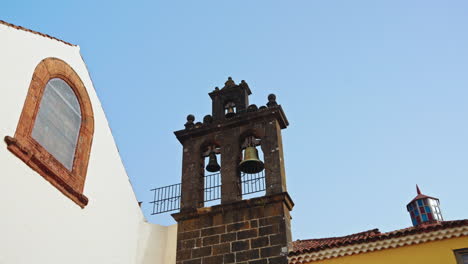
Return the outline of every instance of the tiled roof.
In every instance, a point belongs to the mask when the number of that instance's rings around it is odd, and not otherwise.
[[[418,194],[416,197],[411,200],[408,204],[409,204],[415,201],[416,200],[422,199],[425,198],[429,198],[437,200],[440,200],[437,198],[433,197],[422,194]]]
[[[61,42],[67,45],[73,46],[77,46],[75,45],[70,43],[54,37],[46,34],[29,29],[25,28],[21,26],[16,25],[0,20],[0,24],[8,26],[16,29],[21,30],[28,32],[45,37],[51,39]]]
[[[339,237],[335,237],[315,239],[303,240],[298,240],[293,242],[293,248],[291,252],[296,252],[300,253],[305,252],[314,251],[317,249],[322,249],[340,246],[341,245],[349,244],[353,242],[367,239],[381,233],[377,228],[372,230],[366,231],[345,236]]]
[[[299,255],[304,253],[315,252],[327,249],[339,247],[376,241],[417,234],[462,226],[468,226],[468,219],[463,220],[451,221],[446,221],[429,224],[425,224],[417,226],[393,231],[385,233],[381,233],[378,229],[375,229],[346,236],[315,239],[303,240],[298,240],[293,242],[293,248],[289,254],[290,256]]]

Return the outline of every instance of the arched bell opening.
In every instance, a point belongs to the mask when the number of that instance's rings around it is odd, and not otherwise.
[[[260,148],[256,147],[260,145],[261,140],[253,136],[246,137],[242,146],[242,160],[239,164],[239,170],[244,173],[249,174],[255,174],[259,173],[264,170],[264,164],[262,160],[263,158],[263,153]],[[261,152],[261,158],[259,157]]]
[[[220,169],[221,171],[221,150],[219,145],[213,144],[207,146],[202,153],[204,164],[204,184],[203,182],[204,190],[204,207],[220,204],[221,194],[221,188],[222,182]]]
[[[237,108],[235,103],[231,101],[225,103],[224,110],[225,117],[229,119],[235,116],[237,112]]]
[[[255,136],[251,135],[250,136],[246,136],[241,147],[242,147],[242,158],[239,164],[240,178],[241,176],[240,185],[242,199],[247,199],[255,197],[264,196],[265,194],[265,187],[264,158],[263,152],[261,146],[261,139]]]

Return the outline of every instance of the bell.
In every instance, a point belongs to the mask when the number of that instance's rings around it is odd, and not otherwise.
[[[236,112],[235,114],[234,109],[232,106],[228,106],[227,111],[225,115],[226,118],[230,118],[234,116],[235,116]]]
[[[214,152],[210,152],[209,157],[209,161],[207,167],[206,165],[206,170],[210,172],[216,172],[220,171],[220,166],[217,161],[216,154]]]
[[[252,174],[261,172],[264,168],[264,164],[258,157],[258,152],[256,148],[251,146],[245,149],[244,158],[240,163],[239,166],[240,170],[245,173]]]

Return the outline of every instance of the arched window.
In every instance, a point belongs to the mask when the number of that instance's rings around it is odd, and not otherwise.
[[[63,80],[59,78],[55,78],[48,81],[39,106],[39,110],[32,131],[32,137],[63,165],[69,170],[72,170],[73,163],[79,131],[81,124],[81,112],[78,100],[71,87]]]
[[[78,75],[68,64],[61,60],[54,58],[47,58],[40,62],[34,72],[19,122],[14,137],[5,137],[8,149],[47,180],[64,194],[83,208],[89,202],[83,192],[94,129],[94,119],[90,100],[85,87]]]

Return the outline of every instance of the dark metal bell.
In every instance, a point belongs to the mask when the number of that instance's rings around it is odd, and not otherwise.
[[[226,118],[230,118],[236,115],[235,111],[234,113],[234,108],[231,106],[230,105],[227,109],[227,111],[225,115]]]
[[[258,152],[256,148],[254,147],[246,147],[244,155],[244,159],[240,162],[239,167],[240,170],[245,173],[252,174],[261,172],[264,168],[264,164],[258,157]]]
[[[216,154],[214,152],[210,152],[209,157],[209,161],[207,167],[206,165],[206,170],[210,172],[216,172],[220,171],[220,165],[218,164]]]

